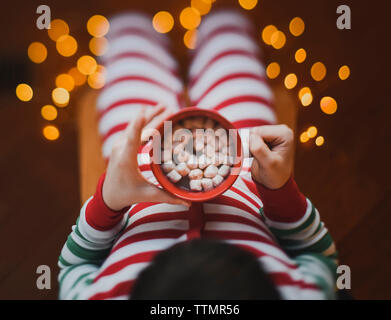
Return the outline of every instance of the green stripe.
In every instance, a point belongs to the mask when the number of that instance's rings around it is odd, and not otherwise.
[[[337,265],[333,260],[333,259],[320,254],[314,253],[307,253],[309,254],[305,254],[298,256],[294,259],[299,265],[303,265],[304,263],[311,262],[313,263],[313,261],[310,257],[314,258],[321,261],[328,268],[332,275],[335,280],[336,278],[336,273]]]
[[[59,260],[61,263],[62,264],[67,267],[72,265],[72,264],[68,262],[64,259],[62,255],[60,255]]]
[[[310,204],[312,208],[311,213],[307,220],[305,221],[299,226],[295,228],[291,229],[278,229],[274,227],[270,227],[270,229],[277,237],[281,237],[298,233],[308,227],[314,222],[316,215],[315,207],[310,203]]]
[[[60,286],[61,286],[63,281],[65,278],[69,273],[70,272],[80,265],[74,265],[72,266],[67,268],[67,269],[64,273],[59,280]]]
[[[296,254],[300,254],[308,252],[319,253],[321,253],[327,249],[333,242],[331,235],[327,232],[321,239],[312,245],[306,247],[298,250],[288,248],[284,248],[288,251],[294,252]]]
[[[109,253],[111,249],[111,247],[106,249],[100,250],[93,250],[84,248],[79,245],[72,239],[71,235],[69,235],[66,244],[69,250],[76,256],[83,259],[88,260],[96,260],[98,261],[104,259]]]
[[[314,232],[307,238],[302,240],[284,239],[279,239],[279,241],[280,245],[284,247],[285,246],[289,247],[290,246],[294,246],[299,245],[311,240],[311,236],[312,237],[316,234],[322,229],[323,225],[324,224],[320,223]]]

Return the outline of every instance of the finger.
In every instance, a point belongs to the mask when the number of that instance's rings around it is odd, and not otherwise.
[[[265,159],[269,159],[271,156],[271,151],[262,138],[262,137],[253,133],[250,133],[250,137],[249,144],[251,154],[259,161],[261,162]]]
[[[263,126],[257,127],[251,129],[251,132],[259,136],[269,145],[272,150],[279,145],[284,144],[290,143],[293,139],[293,135],[292,130],[285,125],[267,125]]]
[[[125,133],[126,141],[126,145],[124,153],[126,157],[129,157],[133,161],[137,161],[137,155],[141,142],[140,142],[142,130],[145,124],[145,107],[143,107],[138,114],[134,120],[129,123]]]
[[[160,104],[159,104],[154,107],[153,107],[151,112],[146,116],[146,125],[147,125],[157,116],[162,113],[166,110],[166,107]]]
[[[155,117],[148,123],[144,129],[141,137],[141,141],[144,142],[148,141],[148,140],[156,134],[159,134],[155,129],[173,112],[169,109],[164,109],[164,111],[155,115]]]

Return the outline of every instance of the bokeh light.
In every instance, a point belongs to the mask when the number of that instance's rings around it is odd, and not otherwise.
[[[87,77],[78,70],[77,67],[72,67],[68,72],[69,75],[73,78],[75,86],[79,86],[83,85],[86,81]]]
[[[307,54],[305,49],[302,48],[298,49],[295,53],[295,59],[297,63],[302,63],[306,60]]]
[[[60,135],[58,128],[52,125],[49,125],[44,127],[43,132],[44,137],[48,140],[53,141],[58,139]]]
[[[201,15],[205,15],[208,14],[211,8],[211,0],[191,0],[191,7],[192,7],[197,10]]]
[[[308,132],[306,132],[308,131],[304,132],[300,135],[300,141],[301,143],[305,143],[309,141],[310,137],[309,139]]]
[[[239,0],[239,3],[241,7],[247,10],[251,10],[252,9],[257,5],[258,1],[259,0]]]
[[[273,25],[269,25],[265,27],[262,32],[262,38],[265,43],[269,45],[271,45],[271,38],[273,34],[274,33],[279,30]]]
[[[314,80],[319,81],[323,80],[325,78],[327,71],[325,65],[321,62],[315,62],[311,68],[311,75]]]
[[[191,30],[187,30],[185,34],[183,40],[186,47],[190,49],[194,49],[196,47],[197,35],[197,30],[195,29]]]
[[[46,120],[51,121],[56,119],[58,114],[57,110],[54,106],[50,105],[46,105],[41,108],[41,113],[42,117]]]
[[[91,39],[89,43],[89,48],[92,53],[97,56],[101,56],[105,54],[108,48],[108,41],[105,37],[101,37],[97,38],[95,37]]]
[[[169,12],[165,11],[161,11],[157,13],[156,13],[153,18],[152,23],[155,30],[160,33],[166,33],[172,30],[172,29],[174,25],[174,19],[172,15]]]
[[[77,62],[77,67],[80,72],[85,75],[89,75],[93,74],[96,70],[97,68],[97,64],[96,60],[92,57],[87,55],[83,55],[85,56],[80,57]]]
[[[105,82],[105,69],[104,67],[99,65],[96,70],[95,72],[88,76],[88,84],[91,88],[96,89],[100,89],[104,86]]]
[[[68,105],[70,96],[68,91],[66,89],[62,88],[55,88],[52,92],[52,98],[54,103],[59,107],[65,107]]]
[[[286,42],[286,38],[285,34],[281,31],[278,30],[273,33],[270,40],[271,41],[271,45],[276,49],[280,49],[284,46]]]
[[[16,96],[22,101],[26,102],[31,100],[33,96],[33,92],[32,88],[28,85],[24,83],[20,84],[16,87]]]
[[[307,131],[309,138],[314,138],[317,134],[318,131],[316,127],[314,126],[310,126]]]
[[[335,113],[337,110],[337,102],[332,97],[326,96],[321,99],[320,104],[321,110],[325,113],[330,115]]]
[[[63,20],[59,19],[55,19],[50,22],[50,29],[48,29],[48,34],[51,40],[56,41],[62,36],[64,35],[68,35],[69,33],[69,27],[67,23]]]
[[[201,21],[201,17],[199,11],[191,7],[187,7],[181,11],[180,16],[180,22],[181,24],[184,28],[189,30],[194,29],[198,27]]]
[[[300,100],[301,100],[302,105],[305,107],[310,105],[313,101],[313,97],[311,93],[305,93]]]
[[[301,35],[304,32],[305,28],[305,24],[303,20],[299,17],[296,17],[292,19],[289,25],[289,29],[292,35],[296,36],[296,37]]]
[[[40,42],[33,42],[29,45],[28,50],[28,56],[32,62],[39,64],[46,60],[47,56],[47,49],[45,45]]]
[[[315,144],[320,147],[321,146],[324,144],[324,137],[322,136],[318,136],[315,141]]]
[[[87,23],[87,29],[88,33],[94,37],[102,37],[108,33],[110,26],[109,22],[104,16],[100,15],[93,15],[95,16],[90,17]]]
[[[78,46],[77,42],[74,37],[73,37],[69,35],[62,35],[64,36],[60,36],[56,42],[56,48],[60,55],[67,57],[69,57],[75,54],[77,50]]]
[[[346,65],[345,65],[341,67],[340,68],[338,72],[339,77],[341,80],[345,80],[349,78],[350,74],[350,68]]]
[[[297,84],[297,76],[293,73],[291,73],[287,75],[284,80],[284,84],[287,89],[293,89]]]
[[[66,89],[69,93],[70,92],[74,89],[75,85],[75,82],[72,76],[64,73],[57,76],[55,82],[56,86],[62,88]]]
[[[273,62],[269,64],[266,69],[266,73],[268,77],[268,78],[273,79],[277,78],[280,73],[280,66],[277,62]]]

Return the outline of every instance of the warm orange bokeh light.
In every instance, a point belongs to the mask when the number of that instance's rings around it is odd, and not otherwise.
[[[197,10],[202,15],[208,14],[211,8],[211,0],[191,0],[191,7],[192,7]]]
[[[321,99],[320,104],[321,110],[325,113],[330,115],[335,113],[337,110],[337,102],[332,97],[326,96]]]
[[[346,65],[345,65],[340,68],[338,73],[339,77],[341,80],[345,80],[349,78],[350,74],[350,68]]]
[[[99,65],[94,73],[88,76],[88,80],[87,80],[90,87],[94,89],[100,89],[104,86],[105,82],[105,69],[104,67]]]
[[[53,41],[57,41],[61,36],[70,34],[69,33],[69,27],[67,23],[63,20],[59,19],[55,19],[50,22],[50,29],[48,29],[48,34],[51,40],[52,39]]]
[[[314,126],[310,126],[307,131],[309,138],[314,138],[317,134],[318,131],[316,127]]]
[[[304,32],[305,28],[305,24],[303,20],[299,17],[296,17],[292,19],[289,25],[289,29],[292,35],[296,36],[296,37],[301,35]]]
[[[298,49],[295,54],[295,59],[297,63],[302,63],[306,60],[307,54],[305,50],[306,49],[300,48],[302,49]]]
[[[75,85],[75,82],[72,76],[68,74],[61,74],[56,77],[55,83],[57,87],[63,88],[70,92],[74,89]]]
[[[198,27],[201,21],[201,17],[199,11],[191,7],[186,7],[188,8],[183,9],[180,14],[180,22],[181,24],[184,28],[189,30],[194,29]]]
[[[269,64],[266,69],[266,73],[268,77],[268,78],[273,79],[277,78],[280,73],[280,66],[277,62],[273,62]]]
[[[303,132],[300,136],[300,141],[301,143],[305,143],[309,141],[310,137],[309,139],[308,132]]]
[[[68,91],[66,89],[62,88],[55,88],[52,92],[52,98],[54,103],[59,107],[65,107],[68,105],[70,96]]]
[[[72,67],[68,72],[69,75],[72,76],[73,80],[74,80],[75,86],[79,86],[83,85],[86,81],[87,77],[78,70],[77,67]]]
[[[322,146],[324,143],[324,137],[322,136],[318,136],[315,141],[315,144],[318,146]]]
[[[34,42],[30,44],[28,48],[28,55],[31,61],[38,64],[41,63],[46,60],[47,54],[47,49],[45,45],[40,42]]]
[[[284,80],[284,84],[287,89],[293,89],[297,84],[297,76],[293,73],[291,73],[286,76]]]
[[[269,25],[265,27],[262,32],[262,38],[265,43],[269,45],[271,45],[271,38],[274,32],[278,31],[276,27],[273,25]]]
[[[315,62],[311,68],[311,75],[314,80],[319,81],[323,80],[325,78],[327,71],[326,67],[325,66],[322,62]]]
[[[104,37],[97,38],[95,37],[91,39],[89,43],[89,48],[92,53],[97,56],[101,56],[105,54],[108,48],[108,40]]]
[[[88,33],[94,37],[102,37],[108,33],[110,26],[109,22],[104,16],[100,15],[95,15],[91,17],[90,18],[87,23],[87,29]]]
[[[51,121],[56,119],[58,114],[57,110],[54,106],[50,105],[46,105],[41,108],[41,113],[42,117],[46,120]]]
[[[64,35],[60,37],[59,37],[57,41],[56,42],[56,48],[57,50],[62,56],[69,57],[75,54],[77,50],[78,46],[77,42],[74,37],[73,37],[69,35]]]
[[[270,41],[271,41],[271,45],[276,49],[280,49],[284,46],[286,42],[286,38],[285,34],[281,31],[275,31],[272,35]]]
[[[172,15],[169,12],[165,11],[160,11],[154,15],[152,22],[152,24],[155,30],[160,33],[166,33],[172,30],[172,29],[174,25],[174,19]]]
[[[85,75],[89,75],[93,74],[96,70],[97,68],[97,64],[96,60],[92,57],[87,55],[83,55],[85,56],[80,57],[77,62],[77,67],[80,72]]]
[[[58,139],[60,135],[58,128],[52,125],[47,125],[49,126],[44,127],[43,132],[44,137],[48,140],[53,141]]]
[[[239,3],[241,7],[247,10],[251,10],[252,9],[257,5],[258,1],[259,0],[239,0]]]
[[[16,88],[16,96],[22,101],[26,102],[31,100],[33,96],[33,91],[31,87],[29,85],[22,83],[23,84],[19,84]]]
[[[299,90],[298,96],[301,102],[304,107],[308,106],[313,102],[313,98],[312,93],[309,87],[303,87],[303,88]]]
[[[197,35],[197,30],[195,29],[191,30],[186,31],[186,32],[183,39],[184,41],[185,46],[190,49],[194,49],[196,47]]]

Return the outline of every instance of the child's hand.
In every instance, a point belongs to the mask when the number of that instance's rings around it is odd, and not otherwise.
[[[181,204],[189,206],[187,202],[178,198],[146,181],[139,170],[137,158],[138,151],[142,143],[141,135],[145,136],[145,129],[149,127],[154,123],[158,124],[166,118],[167,114],[164,107],[157,107],[146,117],[144,109],[133,119],[129,123],[122,138],[114,146],[110,157],[102,192],[104,202],[111,209],[117,211],[136,203],[143,202],[162,202],[174,204]]]
[[[270,125],[252,128],[250,132],[250,150],[254,158],[251,169],[253,179],[270,189],[279,189],[287,182],[291,175],[293,170],[294,142],[292,130],[285,125]]]

